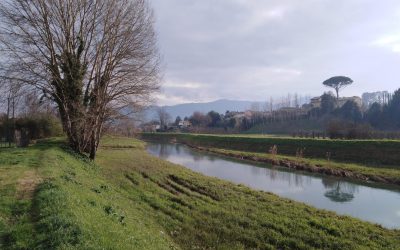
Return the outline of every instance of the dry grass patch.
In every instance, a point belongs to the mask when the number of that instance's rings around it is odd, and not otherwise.
[[[37,170],[29,170],[24,172],[23,177],[17,180],[16,195],[17,199],[30,199],[32,198],[36,188],[43,180],[38,174]]]

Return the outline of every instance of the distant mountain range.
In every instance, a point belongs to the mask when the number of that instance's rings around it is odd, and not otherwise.
[[[170,115],[173,120],[178,116],[182,118],[191,116],[195,111],[206,113],[213,110],[219,113],[224,113],[227,111],[244,111],[250,108],[251,104],[257,103],[261,106],[261,102],[244,101],[232,100],[220,99],[222,100],[217,100],[212,102],[200,103],[189,103],[181,104],[170,106],[164,106],[165,109]],[[157,119],[157,115],[156,110],[160,107],[154,106],[146,110],[144,117],[146,121]]]

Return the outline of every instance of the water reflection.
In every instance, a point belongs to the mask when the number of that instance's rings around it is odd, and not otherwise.
[[[198,172],[248,186],[255,189],[272,192],[281,196],[310,204],[316,207],[335,211],[340,214],[344,214],[381,224],[387,227],[396,228],[400,228],[400,192],[392,190],[371,187],[349,182],[343,179],[316,175],[297,171],[293,171],[286,168],[276,167],[229,159],[206,153],[193,150],[183,145],[176,144],[148,143],[148,151],[152,154],[164,159],[184,166]]]
[[[168,144],[161,144],[157,145],[158,149],[156,150],[159,152],[158,155],[160,158],[168,158],[168,156],[172,154],[173,149],[171,146],[170,148]],[[176,150],[178,147],[177,148],[176,146],[175,151],[176,152],[179,154],[179,150]]]
[[[175,150],[179,155],[181,147],[179,144],[175,144]]]
[[[357,191],[357,186],[351,183],[329,179],[322,179],[322,182],[325,188],[328,188],[329,190],[325,192],[324,196],[335,202],[348,202],[354,199],[354,195]]]

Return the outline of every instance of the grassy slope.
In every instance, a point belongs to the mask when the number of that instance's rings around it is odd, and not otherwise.
[[[167,249],[174,244],[167,235],[161,233],[162,228],[147,216],[147,212],[135,205],[129,194],[115,186],[102,176],[99,168],[92,164],[82,160],[60,147],[60,142],[51,143],[47,142],[33,146],[28,149],[14,149],[0,150],[0,173],[1,178],[0,187],[0,249],[133,249]],[[43,181],[37,186],[33,197],[18,198],[18,191],[21,178],[34,168]]]
[[[96,162],[97,166],[83,160],[60,147],[60,142],[45,142],[26,149],[14,149],[0,150],[0,249],[62,248],[67,249],[163,249],[174,248],[193,249],[197,248],[242,249],[254,248],[307,249],[317,248],[332,249],[395,249],[400,243],[400,232],[396,230],[389,230],[355,219],[320,210],[267,193],[255,191],[243,186],[204,176],[181,167],[161,160],[145,153],[142,142],[130,139],[108,139],[103,142]],[[18,193],[21,178],[34,171],[41,181],[32,197],[21,198]]]
[[[176,165],[168,163],[146,154],[139,146],[135,149],[100,149],[97,163],[102,166],[105,175],[115,182],[119,183],[121,188],[130,192],[136,203],[148,210],[150,216],[154,216],[157,220],[182,248],[188,249],[199,248],[244,249],[252,248],[309,249],[315,248],[336,249],[395,248],[400,242],[400,232],[387,230],[352,218],[337,215],[333,213],[315,209],[303,204],[280,198],[275,195],[263,192],[253,191],[249,188],[213,178],[207,177]]]

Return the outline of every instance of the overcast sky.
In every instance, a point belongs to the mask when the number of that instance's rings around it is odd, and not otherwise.
[[[354,84],[341,92],[345,96],[360,95],[364,92],[383,90],[392,91],[400,87],[400,0],[240,0],[150,0],[155,12],[160,47],[165,67],[162,92],[158,96],[159,104],[173,104],[189,102],[204,102],[219,99],[229,99],[267,101],[270,96],[277,97],[296,92],[300,94],[319,95],[328,90],[322,85],[323,81],[332,76],[339,75],[349,76],[354,80]]]

